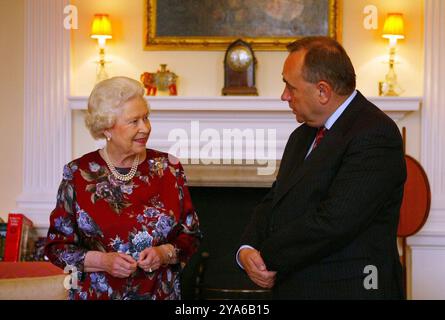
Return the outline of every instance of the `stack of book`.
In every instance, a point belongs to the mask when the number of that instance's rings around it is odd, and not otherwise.
[[[6,237],[4,243],[4,250],[3,261],[31,261],[34,253],[34,246],[37,235],[31,220],[24,215],[19,213],[11,213],[8,217],[8,222],[6,225]]]

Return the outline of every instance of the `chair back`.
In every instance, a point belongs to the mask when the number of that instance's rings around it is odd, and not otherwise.
[[[407,179],[404,188],[404,194],[400,211],[400,216],[397,235],[400,237],[407,237],[415,234],[422,228],[426,221],[430,210],[431,198],[431,194],[429,182],[426,174],[420,163],[412,157],[408,155],[405,155],[407,170]]]

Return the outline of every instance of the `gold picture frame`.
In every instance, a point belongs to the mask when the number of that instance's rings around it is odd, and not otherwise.
[[[265,50],[269,51],[286,50],[286,45],[299,38],[309,35],[302,32],[295,32],[300,34],[290,35],[276,34],[269,34],[265,36],[253,35],[249,30],[255,32],[262,28],[256,28],[255,19],[249,18],[245,24],[241,18],[236,28],[241,33],[235,34],[220,34],[216,35],[194,34],[192,30],[187,30],[187,25],[192,27],[200,33],[202,29],[211,30],[212,26],[219,34],[237,24],[226,23],[224,26],[220,21],[213,26],[210,20],[221,15],[228,16],[233,13],[228,7],[234,4],[243,10],[246,17],[250,9],[254,13],[259,12],[258,6],[251,8],[247,7],[249,0],[199,0],[199,6],[213,6],[211,11],[207,8],[202,9],[206,20],[201,29],[199,23],[200,19],[192,19],[193,23],[187,23],[181,14],[180,10],[189,10],[186,5],[198,5],[197,1],[162,0],[159,4],[157,0],[144,0],[144,50],[226,50],[228,45],[240,37],[250,44],[254,50]],[[341,41],[341,0],[274,0],[265,0],[269,7],[271,3],[280,6],[281,12],[287,15],[286,19],[290,19],[288,11],[282,8],[285,4],[296,11],[295,5],[303,5],[304,16],[303,20],[307,22],[307,26],[302,23],[294,23],[292,28],[302,30],[309,29],[318,30],[317,28],[326,30],[323,34],[315,34],[329,36]],[[328,11],[327,18],[317,24],[317,20],[308,16],[310,15],[320,17],[320,6]],[[274,32],[273,25],[265,25],[265,19],[258,18],[261,24],[268,33]],[[276,29],[289,33],[291,30],[285,30],[281,27]],[[198,15],[196,8],[192,9],[193,14]],[[161,15],[162,24],[157,20]],[[261,9],[263,13],[271,14],[265,10]],[[283,20],[279,22],[283,25],[287,20]],[[251,2],[258,4],[258,0]],[[275,13],[281,13],[277,9]],[[168,7],[170,1],[172,6]],[[215,9],[219,4],[220,8]],[[296,17],[293,21],[298,21]]]

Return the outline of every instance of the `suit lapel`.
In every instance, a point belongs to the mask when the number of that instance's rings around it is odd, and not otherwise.
[[[304,123],[299,129],[298,127],[299,132],[294,136],[290,142],[289,151],[286,150],[286,157],[282,159],[282,167],[280,170],[279,176],[283,175],[288,177],[290,173],[303,164],[306,155],[313,140],[314,140],[317,129],[306,126]]]
[[[303,123],[299,133],[294,136],[289,150],[286,154],[286,157],[282,159],[280,170],[277,178],[276,193],[273,204],[274,207],[279,200],[290,188],[293,185],[298,181],[305,171],[305,157],[315,137],[317,129],[310,127]]]

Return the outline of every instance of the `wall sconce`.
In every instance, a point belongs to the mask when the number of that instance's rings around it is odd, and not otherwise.
[[[379,83],[379,95],[390,96],[397,96],[403,92],[397,81],[397,77],[394,70],[395,56],[397,41],[399,39],[405,39],[404,30],[404,26],[403,15],[400,13],[389,13],[385,21],[383,30],[382,37],[389,39],[389,70],[385,77],[385,81]]]
[[[112,38],[112,34],[111,23],[108,14],[95,14],[94,19],[92,23],[90,37],[98,40],[99,51],[99,55],[98,68],[96,72],[96,81],[98,82],[107,79],[108,75],[105,69],[105,64],[107,63],[105,60],[105,52],[106,40]]]

